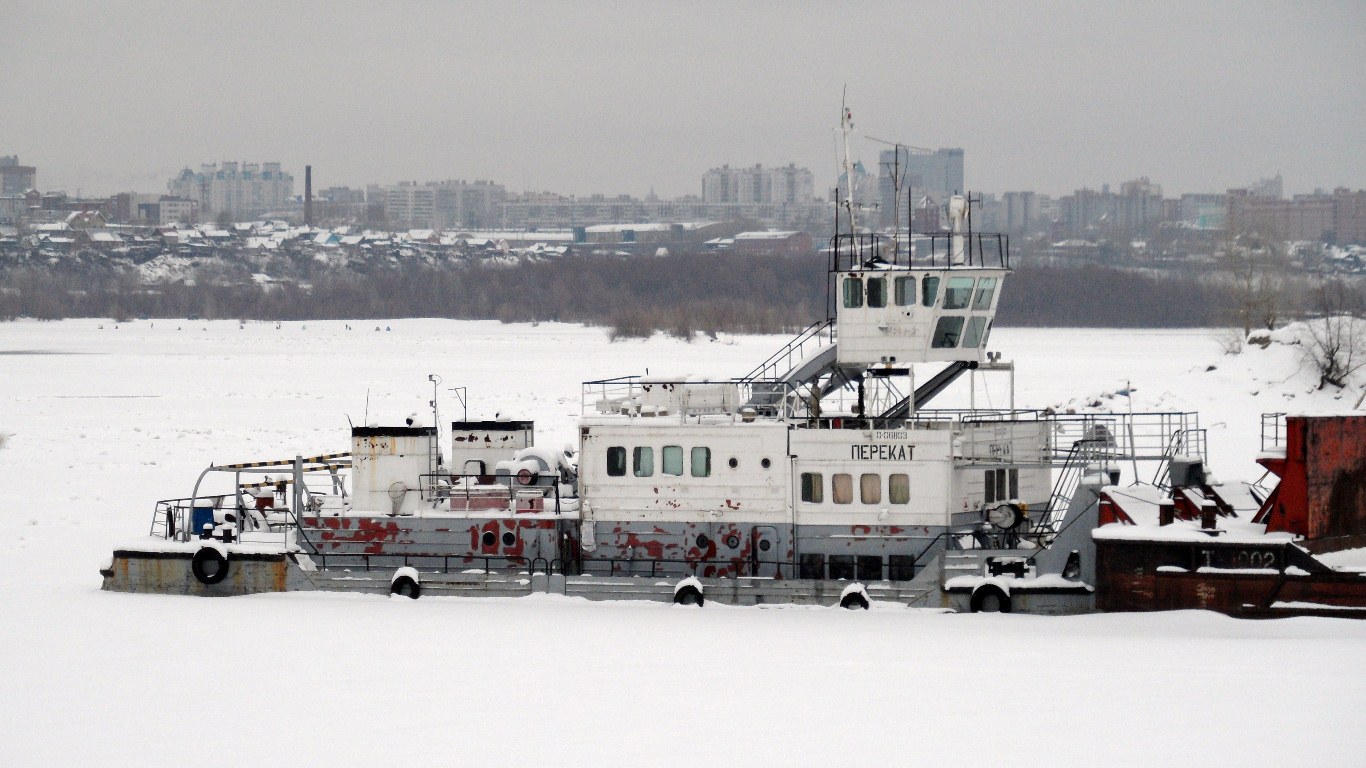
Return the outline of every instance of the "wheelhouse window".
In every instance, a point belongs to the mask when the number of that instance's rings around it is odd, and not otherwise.
[[[852,504],[853,500],[853,490],[852,475],[845,473],[840,473],[832,475],[832,499],[835,504]]]
[[[683,450],[681,446],[664,446],[662,453],[662,473],[666,475],[682,476],[683,472]]]
[[[949,279],[945,290],[943,306],[944,310],[957,310],[967,308],[972,298],[974,278],[968,277],[955,277]]]
[[[608,475],[616,477],[625,476],[627,467],[626,448],[619,446],[608,447],[607,454],[607,469]]]
[[[982,278],[978,281],[976,294],[972,308],[975,311],[985,311],[990,309],[994,295],[997,279],[995,278]]]
[[[694,477],[707,477],[711,475],[711,450],[707,447],[695,447],[691,449],[691,475]]]
[[[864,299],[863,286],[863,282],[860,278],[854,277],[847,277],[843,283],[843,300],[845,308],[859,308],[863,306]]]
[[[907,474],[901,473],[895,473],[888,476],[888,500],[890,504],[903,505],[909,503],[909,479]]]
[[[926,307],[933,307],[936,303],[940,278],[936,276],[926,276],[922,283],[922,304]]]
[[[864,504],[879,504],[881,501],[881,476],[874,473],[866,473],[861,475],[860,480],[860,501]]]
[[[1018,498],[1018,468],[989,469],[985,471],[985,478],[984,499],[986,504],[992,504]]]
[[[916,304],[916,293],[915,278],[912,276],[902,276],[894,279],[893,283],[894,287],[894,301],[896,306],[908,306]]]
[[[633,472],[635,477],[651,477],[654,473],[653,449],[650,447],[636,447],[633,451]]]
[[[963,339],[962,346],[965,348],[977,348],[983,343],[987,324],[987,318],[983,316],[975,316],[970,318],[967,324],[967,329]]]
[[[870,308],[882,308],[887,306],[887,296],[886,279],[879,277],[877,278],[869,278],[867,282],[867,303]]]
[[[818,504],[823,502],[823,477],[821,473],[801,473],[801,501],[808,503],[814,503]]]
[[[965,318],[960,316],[943,316],[938,321],[932,340],[932,348],[953,348],[957,346],[962,332]]]

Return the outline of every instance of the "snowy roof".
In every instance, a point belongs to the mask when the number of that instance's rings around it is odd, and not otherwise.
[[[791,238],[799,234],[797,231],[754,231],[750,232],[742,232],[735,235],[734,240],[778,240]]]

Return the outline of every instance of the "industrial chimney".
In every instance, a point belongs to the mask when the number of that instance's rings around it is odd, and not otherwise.
[[[312,207],[313,203],[311,165],[306,165],[305,170],[304,212],[304,224],[311,227],[313,223],[313,212]]]

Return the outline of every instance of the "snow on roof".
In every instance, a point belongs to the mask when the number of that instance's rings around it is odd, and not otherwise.
[[[734,240],[778,240],[791,238],[799,234],[797,231],[753,231],[749,232],[742,232],[735,235]]]
[[[650,231],[670,231],[674,225],[664,223],[642,223],[638,224],[602,224],[585,227],[586,232],[595,233],[607,233],[627,231],[645,232]],[[679,225],[685,228],[687,225]]]
[[[113,243],[121,243],[122,240],[117,233],[112,232],[105,230],[96,230],[87,230],[87,235],[92,242]]]

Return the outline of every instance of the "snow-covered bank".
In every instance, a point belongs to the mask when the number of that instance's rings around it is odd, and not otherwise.
[[[0,762],[4,764],[159,764],[198,754],[234,762],[565,764],[733,762],[817,764],[868,758],[897,763],[979,763],[1014,756],[1066,764],[1357,763],[1366,738],[1349,720],[1366,705],[1366,624],[1333,618],[1243,622],[1201,613],[1085,617],[947,616],[882,606],[866,613],[821,609],[688,609],[638,604],[590,604],[568,598],[391,600],[350,595],[281,595],[205,600],[100,593],[98,570],[114,547],[145,531],[156,499],[182,495],[207,463],[320,453],[345,448],[348,416],[356,423],[425,413],[430,373],[441,375],[443,418],[460,417],[447,387],[468,386],[471,417],[535,418],[538,444],[573,442],[582,380],[627,374],[744,373],[786,341],[775,336],[609,343],[603,330],[574,326],[411,320],[289,323],[64,321],[0,324],[0,550],[0,671],[9,692],[0,706]],[[1319,389],[1286,344],[1225,357],[1210,331],[995,330],[991,346],[1017,362],[1017,406],[1129,410],[1165,409],[1200,410],[1220,477],[1255,479],[1261,411],[1338,412],[1356,397]],[[977,392],[978,405],[1005,406],[1004,378]],[[961,387],[938,404],[967,405]]]

